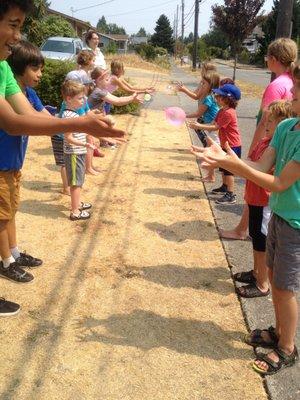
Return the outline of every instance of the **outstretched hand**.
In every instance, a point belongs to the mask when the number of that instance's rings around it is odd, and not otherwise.
[[[93,136],[98,138],[105,137],[109,137],[122,139],[126,142],[126,135],[125,131],[115,128],[111,126],[104,120],[103,115],[90,113],[83,118],[85,122],[83,127],[83,131]]]
[[[201,167],[210,167],[214,168],[221,167],[234,172],[235,167],[241,162],[240,160],[233,150],[232,150],[229,145],[226,141],[225,147],[225,151],[215,142],[211,138],[207,137],[208,145],[210,146],[205,148],[194,146],[191,147],[191,153],[195,155],[201,162]]]

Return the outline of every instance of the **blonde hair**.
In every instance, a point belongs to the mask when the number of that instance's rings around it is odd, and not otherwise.
[[[210,87],[210,91],[214,88],[218,88],[220,83],[220,75],[216,72],[212,70],[207,72],[202,75],[202,79],[203,79],[209,83]]]
[[[207,62],[203,62],[205,63],[202,63],[201,68],[201,74],[202,76],[208,72],[218,71],[217,70],[217,68],[215,64]]]
[[[293,114],[292,111],[292,105],[291,101],[281,100],[280,100],[272,102],[268,107],[268,110],[271,116],[276,120],[283,120],[289,118],[291,118]]]
[[[114,59],[116,60],[112,60],[111,65],[111,73],[114,75],[121,71],[122,75],[124,72],[124,64],[120,60]]]
[[[67,98],[65,97],[73,97],[79,94],[84,93],[85,93],[85,88],[82,84],[75,81],[69,80],[65,81],[64,81],[61,88],[62,97],[65,99]]]
[[[300,84],[300,64],[299,64],[295,65],[295,66],[293,70],[293,78],[295,81],[299,81]]]
[[[280,38],[270,43],[268,47],[267,54],[268,56],[272,56],[292,73],[295,66],[295,62],[297,61],[298,52],[297,45],[292,39],[286,38]]]

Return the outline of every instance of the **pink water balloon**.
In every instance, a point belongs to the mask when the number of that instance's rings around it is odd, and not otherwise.
[[[182,125],[185,121],[186,117],[186,114],[184,110],[178,107],[169,107],[165,109],[165,115],[168,122],[172,125],[178,127]]]

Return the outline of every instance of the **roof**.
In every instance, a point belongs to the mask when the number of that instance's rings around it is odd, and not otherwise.
[[[50,14],[51,14],[55,15],[60,16],[66,19],[71,20],[83,26],[88,29],[92,27],[90,23],[85,21],[83,21],[68,15],[52,9],[50,8],[48,8],[49,15]]]
[[[113,39],[117,41],[124,41],[129,40],[129,36],[128,35],[114,34],[109,34],[109,36]]]

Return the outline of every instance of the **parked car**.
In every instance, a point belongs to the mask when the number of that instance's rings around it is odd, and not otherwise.
[[[49,59],[62,60],[66,61],[67,60],[75,60],[76,56],[83,48],[83,42],[78,38],[56,37],[49,37],[44,43],[41,47],[41,51],[44,57]]]

